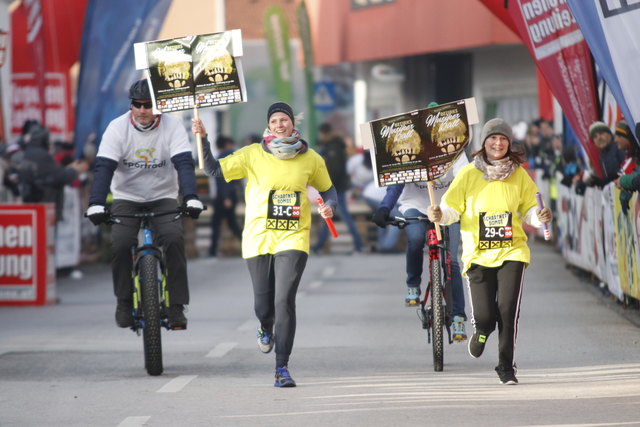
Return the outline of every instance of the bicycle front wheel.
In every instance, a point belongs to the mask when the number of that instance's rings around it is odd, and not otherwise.
[[[430,260],[431,282],[432,333],[433,341],[432,340],[433,356],[433,361],[434,371],[439,372],[443,370],[443,356],[444,326],[443,286],[443,281],[444,277],[441,264],[439,259]]]
[[[163,370],[161,335],[160,305],[159,300],[158,271],[158,261],[153,255],[145,255],[140,259],[139,270],[139,275],[142,298],[142,313],[144,321],[143,330],[143,336],[145,367],[149,375],[155,376],[162,374]]]

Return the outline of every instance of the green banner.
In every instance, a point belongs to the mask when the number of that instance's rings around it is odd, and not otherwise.
[[[297,14],[300,36],[302,43],[304,58],[304,69],[307,97],[307,128],[306,135],[310,144],[315,145],[317,138],[317,134],[316,114],[314,102],[314,77],[312,44],[309,20],[305,1],[304,0],[298,5]]]
[[[281,7],[273,5],[266,10],[263,23],[266,37],[268,42],[269,52],[271,61],[276,92],[278,100],[291,104],[292,100],[292,67],[289,43],[288,26],[286,17]]]

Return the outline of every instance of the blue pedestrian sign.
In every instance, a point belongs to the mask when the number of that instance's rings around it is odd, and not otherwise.
[[[314,105],[317,110],[324,111],[328,111],[332,110],[336,108],[336,95],[335,84],[331,82],[315,82],[314,85]]]

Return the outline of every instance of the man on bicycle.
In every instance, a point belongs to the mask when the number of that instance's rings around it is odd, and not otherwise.
[[[96,225],[106,221],[110,215],[105,205],[109,191],[113,194],[112,214],[131,214],[147,211],[167,211],[178,208],[177,200],[179,191],[183,196],[184,207],[189,216],[196,219],[204,208],[196,193],[196,181],[191,147],[186,130],[179,119],[171,116],[153,114],[150,90],[147,80],[139,80],[129,88],[130,111],[111,121],[102,137],[94,166],[94,180],[90,193],[87,217]],[[189,296],[183,230],[181,221],[175,221],[172,216],[162,216],[151,220],[157,240],[164,250],[167,262],[169,302],[167,321],[170,329],[186,329],[187,320],[184,314],[184,305],[189,304]],[[117,325],[124,328],[134,326],[132,294],[133,293],[131,248],[137,245],[138,219],[122,218],[120,223],[113,226],[111,233],[113,285],[117,303],[115,316]]]
[[[396,204],[400,203],[399,212],[405,216],[427,216],[427,209],[430,204],[427,185],[426,181],[406,184],[389,186],[385,196],[374,213],[371,221],[380,227],[385,227],[390,219],[389,214]],[[424,222],[413,222],[406,225],[407,239],[406,255],[407,289],[405,305],[409,307],[417,306],[420,301],[420,286],[422,278],[424,259],[424,250],[428,224]],[[451,259],[451,278],[453,302],[453,340],[458,341],[463,341],[467,339],[464,323],[466,319],[465,308],[465,299],[460,268],[458,261],[458,246],[460,238],[459,222],[449,225],[449,247]],[[434,194],[437,200],[442,196],[458,171],[469,162],[463,152],[459,158],[445,175],[434,182]]]

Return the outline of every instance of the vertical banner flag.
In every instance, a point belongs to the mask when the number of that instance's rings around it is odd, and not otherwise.
[[[81,56],[81,62],[77,93],[76,118],[74,141],[77,148],[77,154],[81,155],[85,144],[92,136],[100,138],[110,121],[128,109],[128,90],[131,84],[141,77],[134,67],[134,55],[131,45],[138,41],[155,39],[161,28],[172,0],[137,0],[134,5],[130,0],[90,0],[85,14]]]
[[[618,103],[624,117],[629,124],[632,132],[636,133],[640,120],[640,80],[637,73],[640,68],[640,2],[629,0],[608,1],[596,0],[569,0],[568,4],[581,30],[592,53],[599,70]]]
[[[316,129],[317,129],[316,120],[316,115],[314,101],[314,86],[313,57],[312,44],[309,19],[305,1],[304,0],[298,5],[297,12],[298,22],[300,38],[301,38],[304,56],[304,69],[306,85],[307,99],[307,132],[305,133],[311,141],[315,141]]]
[[[41,112],[41,117],[44,117],[45,105],[45,79],[43,78],[46,74],[46,63],[44,43],[44,24],[43,9],[41,0],[25,0],[20,5],[27,17],[27,42],[31,50],[31,55],[35,73],[40,77],[36,80],[37,84],[39,99],[39,108]]]
[[[470,125],[478,123],[478,115],[474,98],[461,100],[376,120],[361,124],[360,128],[364,148],[370,150],[376,185],[379,187],[414,182],[435,180],[444,175],[456,161],[470,141]]]
[[[271,59],[273,74],[278,100],[291,104],[292,100],[292,69],[287,20],[282,8],[272,5],[266,10],[264,18],[264,28],[266,37],[268,42],[269,54]]]
[[[14,141],[20,137],[25,120],[38,120],[49,129],[51,140],[70,141],[73,134],[74,119],[75,79],[70,71],[77,62],[82,32],[82,18],[85,12],[86,0],[63,0],[49,1],[42,0],[23,3],[11,13],[11,36],[8,40],[12,48],[11,69],[11,93],[10,102],[11,116],[9,138]]]
[[[508,13],[512,22],[507,24],[510,28],[514,27],[533,57],[537,65],[571,124],[595,171],[601,175],[599,150],[589,140],[588,129],[592,122],[599,120],[598,107],[592,62],[589,49],[568,6],[565,1],[511,0],[508,4]],[[504,0],[481,0],[485,6],[504,19]]]
[[[148,70],[148,76],[154,108],[156,114],[190,109],[222,105],[246,101],[247,97],[241,61],[242,51],[241,30],[229,31],[139,43],[134,44],[135,62],[137,70]]]

